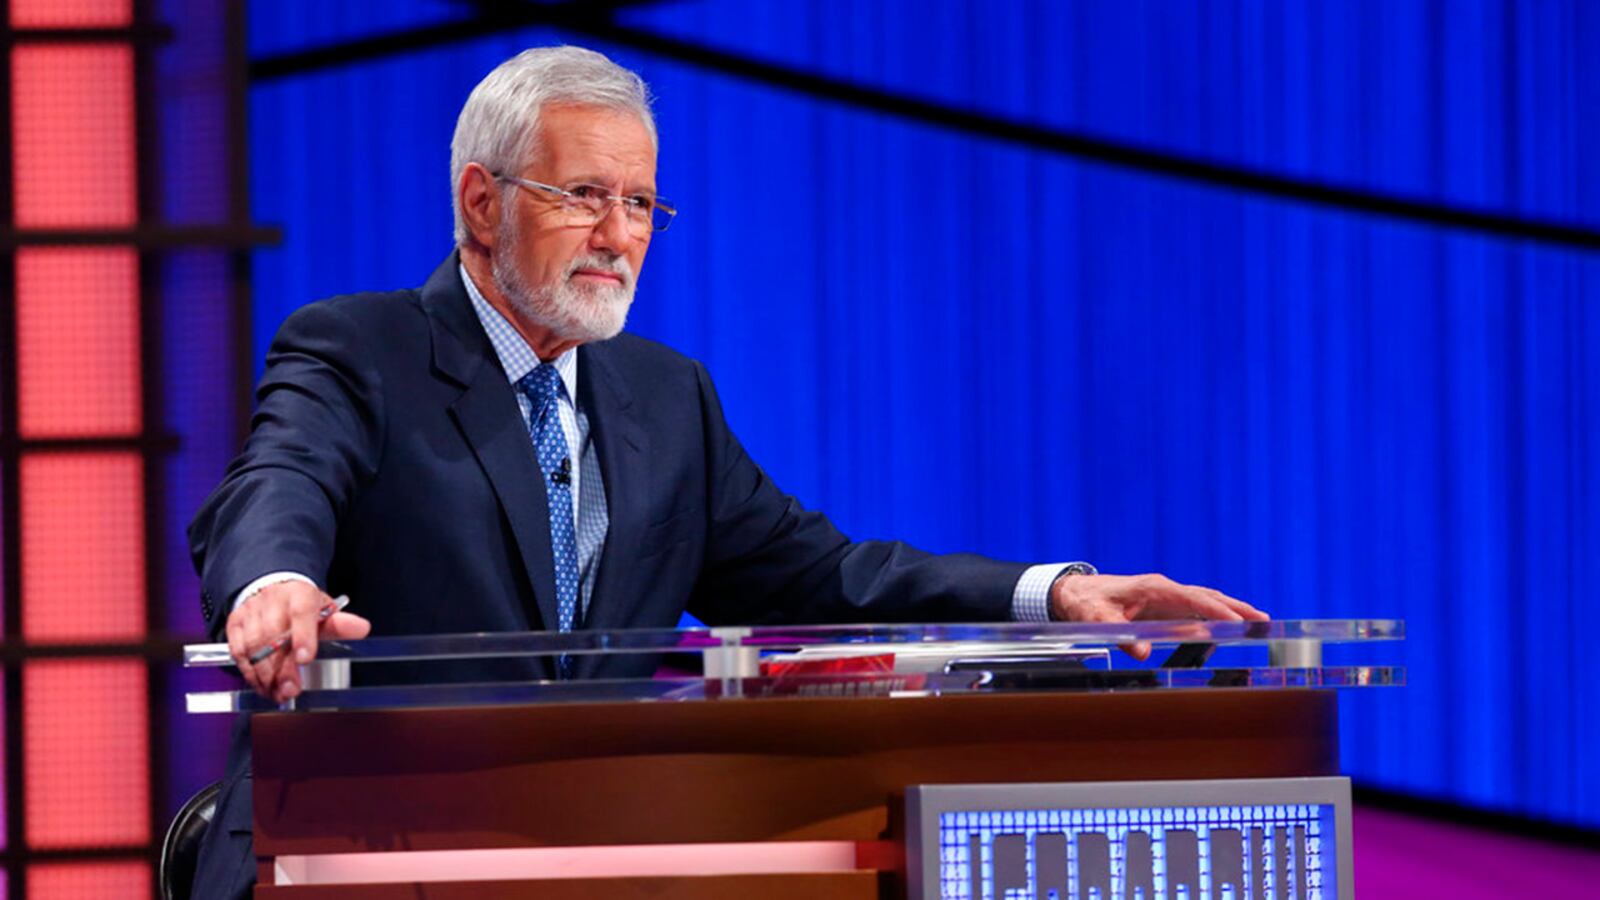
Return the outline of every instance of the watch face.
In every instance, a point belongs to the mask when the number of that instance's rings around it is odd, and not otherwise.
[[[1068,565],[1064,570],[1065,574],[1074,575],[1097,575],[1098,573],[1094,566],[1084,562],[1075,562]]]

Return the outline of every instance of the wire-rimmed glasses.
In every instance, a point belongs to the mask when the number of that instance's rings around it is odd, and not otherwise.
[[[630,228],[638,237],[667,230],[677,213],[676,209],[661,198],[645,194],[619,195],[600,185],[580,184],[565,188],[496,172],[495,178],[532,191],[541,192],[557,200],[574,225],[593,226],[605,218],[613,205],[621,205]]]

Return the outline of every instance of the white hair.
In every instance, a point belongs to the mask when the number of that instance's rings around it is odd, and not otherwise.
[[[465,165],[476,161],[493,173],[516,171],[538,157],[539,116],[543,107],[550,104],[599,106],[636,114],[647,129],[653,146],[659,147],[648,88],[640,77],[595,51],[573,46],[528,49],[496,67],[473,89],[460,113],[452,141],[450,175],[456,245],[464,245],[470,237],[460,206],[459,188]]]

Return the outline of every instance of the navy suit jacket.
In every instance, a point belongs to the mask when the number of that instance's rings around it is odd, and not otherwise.
[[[453,253],[420,290],[352,295],[307,305],[287,319],[269,351],[249,440],[188,529],[208,628],[220,640],[233,597],[252,580],[271,571],[294,570],[319,579],[330,594],[347,593],[378,636],[542,629],[557,618],[544,482],[511,386],[464,290]],[[703,366],[654,342],[626,335],[579,348],[579,403],[588,416],[607,496],[611,524],[583,627],[593,629],[672,627],[686,609],[711,624],[1005,619],[1023,566],[970,555],[933,556],[896,542],[850,542],[826,518],[783,494],[748,456],[730,430]],[[196,897],[244,897],[253,881],[248,719],[240,720],[216,817],[205,839],[195,883]],[[431,666],[424,673],[431,680],[549,676],[549,664],[501,661]],[[610,658],[578,656],[578,677],[644,677],[657,665],[650,655],[624,654]],[[415,668],[354,666],[357,683],[423,678]]]
[[[512,389],[460,281],[454,253],[419,290],[345,296],[305,306],[287,319],[270,350],[248,443],[189,528],[208,626],[219,639],[234,595],[257,576],[292,569],[319,579],[330,594],[347,594],[378,635],[542,629],[556,622],[556,601],[544,482]],[[627,334],[579,348],[579,403],[588,416],[608,501],[610,525],[584,629],[673,627],[686,609],[710,624],[878,621],[973,621],[1005,619],[1022,566],[969,555],[932,556],[898,542],[851,542],[824,517],[783,494],[745,452],[726,423],[715,391],[702,365],[658,344]],[[580,656],[579,677],[648,675],[653,659],[623,656],[614,660]]]

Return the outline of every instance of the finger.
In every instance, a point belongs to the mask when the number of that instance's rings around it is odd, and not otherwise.
[[[1163,627],[1163,640],[1169,640],[1179,643],[1206,642],[1212,639],[1213,629],[1211,623],[1216,620],[1198,619],[1179,620]]]
[[[358,615],[345,612],[337,612],[321,623],[321,633],[323,637],[334,639],[359,639],[368,636],[372,627],[370,621]]]
[[[271,685],[263,682],[264,672],[260,661],[250,658],[260,647],[260,640],[258,636],[260,631],[261,602],[251,598],[239,606],[240,620],[240,633],[244,656],[242,671],[246,672],[246,680],[258,694],[270,698],[272,693]]]
[[[237,662],[242,658],[247,658],[242,632],[242,613],[236,608],[228,616],[225,623],[225,631],[224,635],[228,645],[230,657]]]
[[[1157,575],[1144,583],[1144,588],[1152,594],[1151,602],[1146,607],[1151,616],[1197,615],[1204,618],[1231,621],[1241,620],[1243,616],[1214,596],[1215,592],[1207,588],[1177,583],[1164,576]]]
[[[1225,596],[1214,590],[1200,586],[1183,585],[1185,592],[1195,606],[1196,612],[1208,618],[1229,621],[1242,621],[1243,614],[1233,605],[1225,601]]]
[[[1074,597],[1072,602],[1058,605],[1058,609],[1062,620],[1078,623],[1093,623],[1126,624],[1131,621],[1127,608],[1120,600],[1109,599],[1104,594]]]
[[[1135,659],[1142,662],[1148,659],[1151,653],[1151,645],[1149,642],[1142,641],[1129,644],[1125,644],[1119,645],[1119,649]]]
[[[1269,620],[1271,616],[1247,602],[1218,591],[1212,590],[1212,592],[1218,600],[1228,606],[1240,615],[1243,619],[1259,621]]]
[[[280,703],[293,699],[302,691],[301,670],[295,661],[291,642],[286,641],[280,650],[270,658],[276,664],[273,692],[274,699]]]
[[[294,591],[289,600],[288,609],[290,640],[292,658],[297,665],[307,664],[315,658],[317,647],[317,634],[322,604],[329,601],[321,591],[307,587]]]
[[[259,690],[253,666],[249,660],[249,649],[244,637],[244,621],[246,613],[237,607],[230,613],[225,628],[230,654],[241,675],[252,690]]]
[[[298,696],[301,691],[299,669],[285,646],[285,651],[274,655],[274,659],[279,660],[279,666],[277,684],[274,694],[274,698],[277,702],[282,703],[293,699]]]
[[[1124,608],[1111,601],[1100,600],[1084,603],[1077,607],[1074,621],[1113,624],[1130,624],[1131,621]],[[1149,658],[1151,651],[1151,645],[1143,640],[1118,645],[1120,650],[1139,661],[1143,661]]]
[[[248,645],[258,651],[267,646],[280,634],[287,629],[289,622],[285,603],[281,599],[258,596],[250,605],[256,605],[255,613],[247,624],[246,633]],[[254,664],[260,690],[268,697],[275,696],[281,669],[281,660],[286,654],[285,648],[279,648]]]
[[[1215,590],[1210,590],[1213,597],[1239,615],[1243,619],[1264,619],[1266,615],[1247,602]]]
[[[1067,620],[1075,622],[1120,624],[1130,622],[1131,618],[1128,611],[1128,607],[1117,601],[1101,596],[1079,598],[1071,605],[1065,609]]]
[[[274,697],[279,686],[281,661],[286,656],[287,646],[275,650],[252,665],[257,691],[263,696],[270,698]]]
[[[1081,617],[1079,621],[1115,624],[1130,624],[1132,620],[1128,607],[1109,600],[1098,600],[1083,605],[1080,609]],[[1148,659],[1151,653],[1151,644],[1145,641],[1137,641],[1118,645],[1120,650],[1136,660],[1142,662]]]

